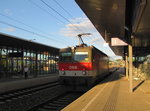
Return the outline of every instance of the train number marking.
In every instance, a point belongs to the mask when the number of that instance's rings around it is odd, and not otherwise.
[[[77,69],[77,66],[69,66],[69,69]]]

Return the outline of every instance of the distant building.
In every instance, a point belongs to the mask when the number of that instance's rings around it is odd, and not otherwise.
[[[29,69],[29,75],[32,76],[44,75],[52,73],[57,71],[57,62],[56,60],[58,59],[59,49],[54,47],[48,46],[34,42],[22,39],[12,36],[0,33],[0,78],[6,78],[16,76],[20,77],[23,73],[24,66],[27,66]]]

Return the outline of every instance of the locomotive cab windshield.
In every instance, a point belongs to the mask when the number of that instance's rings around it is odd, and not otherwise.
[[[72,53],[70,52],[61,52],[60,55],[60,61],[63,62],[68,62],[72,61]]]
[[[69,52],[61,52],[60,55],[60,62],[88,62],[89,60],[89,56],[88,52],[77,52],[73,53]]]
[[[81,61],[87,62],[89,59],[88,54],[89,56],[88,52],[75,52],[74,57],[74,61],[80,62]]]

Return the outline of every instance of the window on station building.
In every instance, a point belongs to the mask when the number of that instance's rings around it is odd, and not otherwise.
[[[139,57],[139,61],[142,62],[144,61],[144,57]]]
[[[2,58],[6,58],[7,53],[7,49],[5,48],[0,49],[2,50],[1,55],[2,53]]]
[[[146,58],[146,60],[149,64],[150,62],[150,56],[149,54]]]
[[[41,57],[40,52],[38,52],[37,55],[37,59],[38,61],[41,60],[40,55]]]
[[[27,60],[30,60],[30,50],[27,50],[26,54]]]
[[[17,76],[17,78],[24,77],[23,73],[24,67],[25,66],[27,66],[29,69],[29,73],[28,71],[29,76],[34,76],[36,74],[40,75],[49,74],[56,71],[56,65],[55,54],[51,53],[47,51],[39,52],[41,51],[37,52],[32,50],[19,48],[11,47],[0,47],[0,73],[2,72],[6,78],[8,74],[9,76],[10,77]],[[0,75],[1,77],[1,73]]]

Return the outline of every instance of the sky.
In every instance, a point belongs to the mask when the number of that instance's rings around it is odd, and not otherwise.
[[[86,36],[82,36],[85,43],[89,45],[93,45],[103,52],[107,54],[109,56],[113,58],[116,58],[115,54],[105,42],[104,40],[95,28],[87,17],[76,3],[74,0],[0,0],[0,32],[3,33],[11,35],[28,40],[59,48],[64,48],[70,46],[75,46],[78,44],[78,40],[77,36],[78,34],[87,33],[91,33],[91,35]]]

